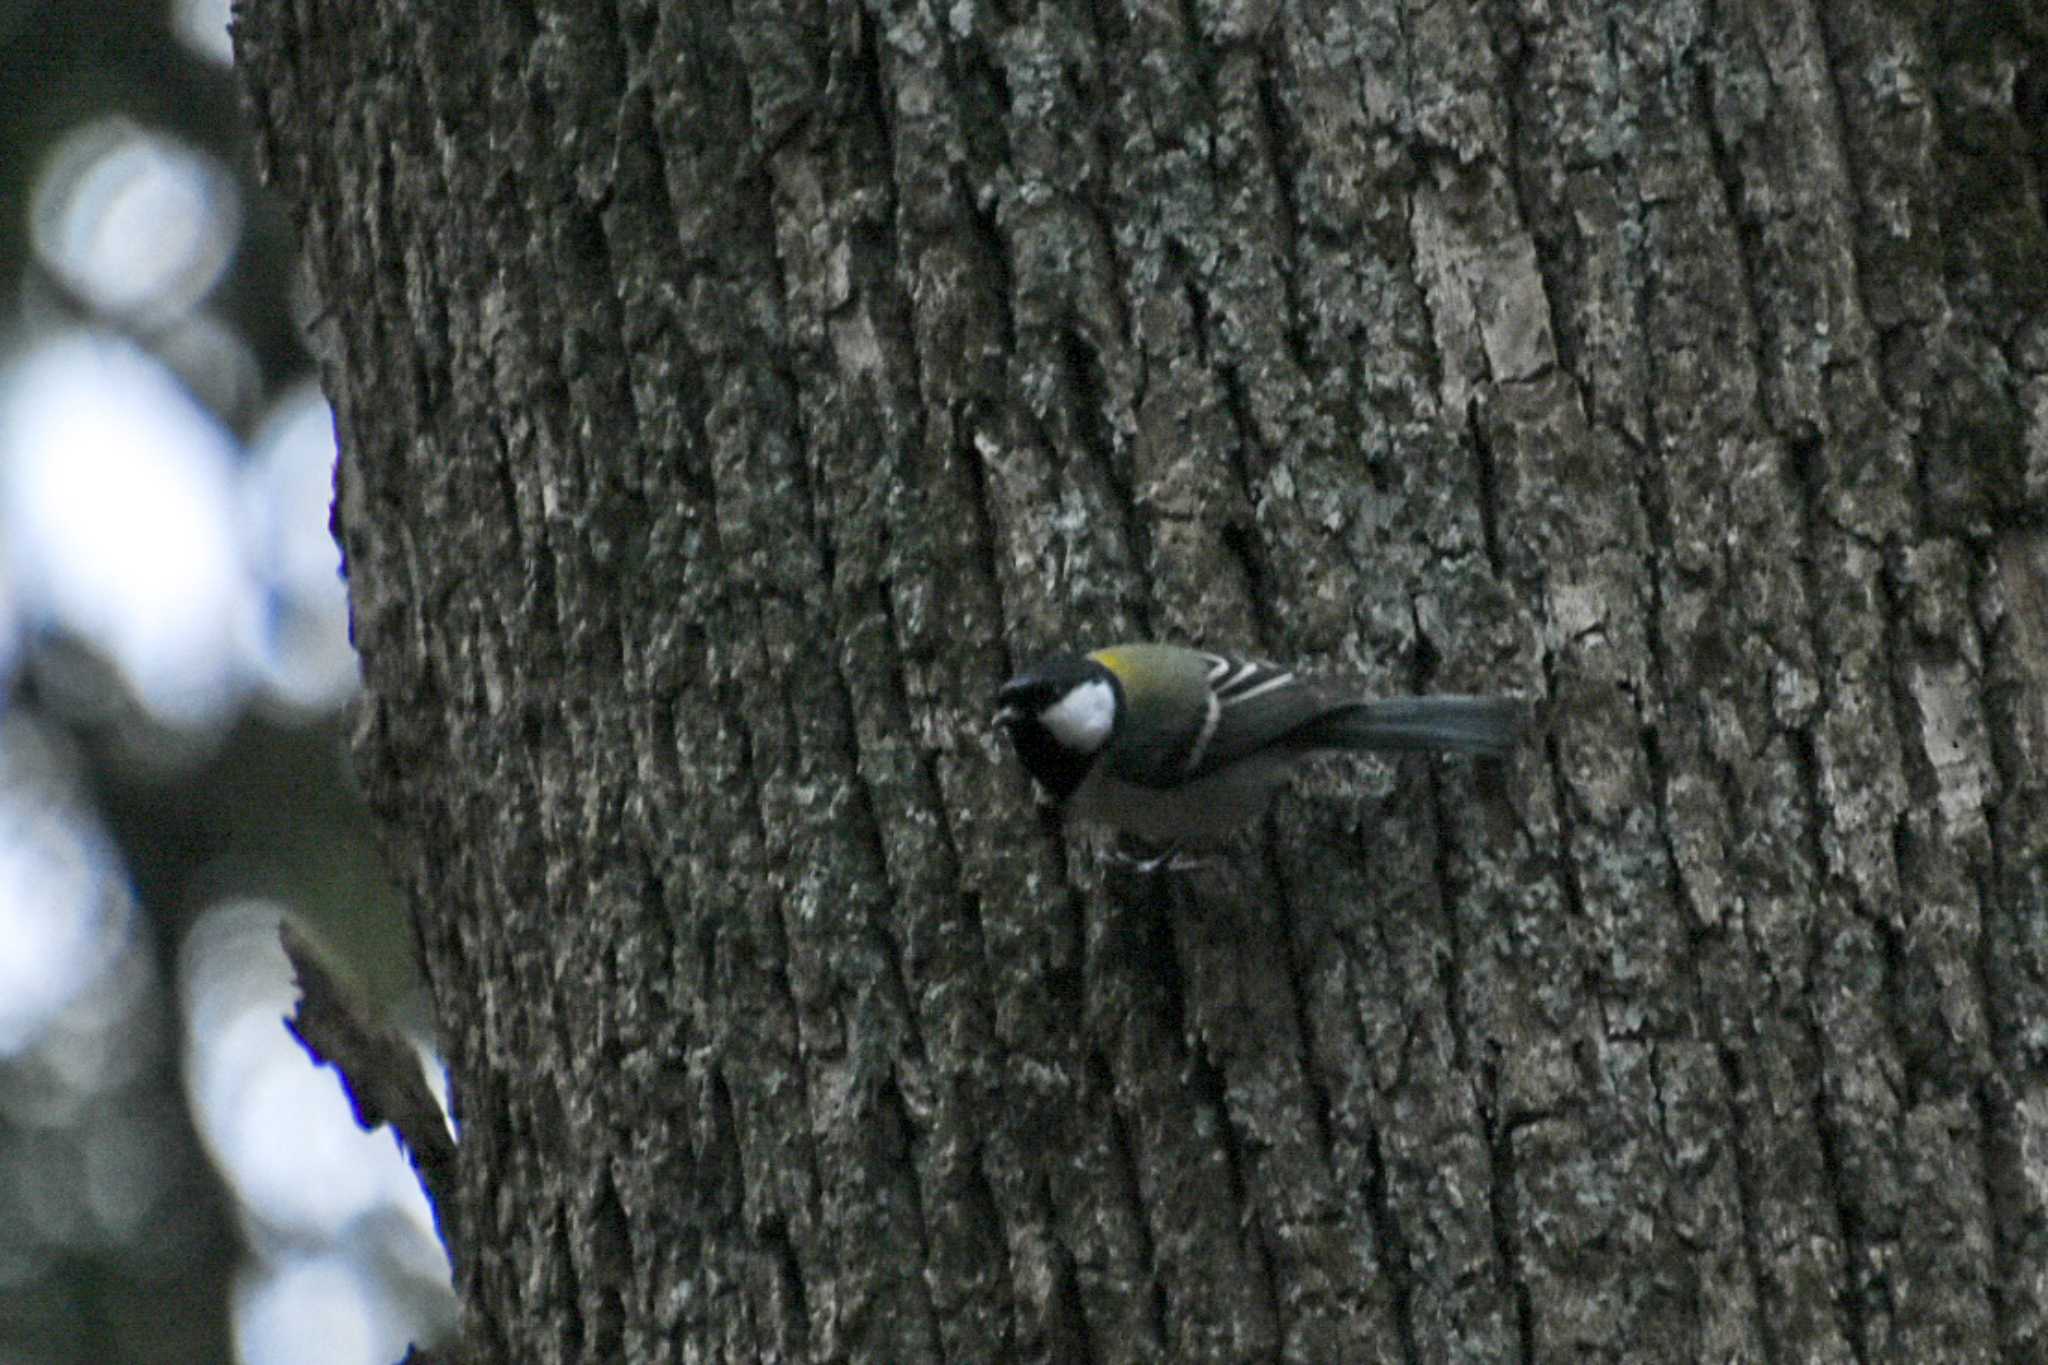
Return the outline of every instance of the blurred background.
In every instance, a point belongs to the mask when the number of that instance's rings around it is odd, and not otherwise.
[[[293,996],[275,928],[289,914],[429,1049],[406,925],[347,774],[344,715],[357,683],[337,554],[328,529],[333,430],[300,337],[290,225],[253,182],[229,60],[227,0],[0,0],[0,677],[0,1365],[82,1362],[387,1362],[446,1333],[454,1317],[445,1264],[413,1176],[389,1134],[357,1131],[331,1071],[317,1070],[280,1025]]]

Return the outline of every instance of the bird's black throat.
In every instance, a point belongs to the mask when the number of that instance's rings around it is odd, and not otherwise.
[[[1034,780],[1055,803],[1063,805],[1085,780],[1099,755],[1076,753],[1062,746],[1043,725],[1030,717],[1007,724],[1006,728],[1021,761]]]

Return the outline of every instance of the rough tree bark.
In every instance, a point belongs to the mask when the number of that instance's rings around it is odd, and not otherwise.
[[[356,752],[414,911],[462,1126],[454,1243],[469,1349],[497,1360],[2001,1360],[2048,1353],[2048,865],[2043,859],[2048,627],[2048,32],[2022,6],[1849,3],[654,5],[243,0],[236,37],[263,158],[302,231],[342,450],[337,508],[367,686]],[[1012,664],[1052,643],[1190,637],[1423,689],[1520,689],[1548,719],[1498,784],[1443,762],[1334,766],[1284,796],[1257,847],[1175,883],[1134,881],[1034,828],[1024,782],[985,729],[990,690]]]

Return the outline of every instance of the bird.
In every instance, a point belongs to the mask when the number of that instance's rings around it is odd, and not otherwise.
[[[1520,731],[1521,705],[1513,696],[1440,695],[1372,698],[1360,679],[1306,678],[1278,665],[1171,644],[1129,643],[1048,658],[1007,681],[997,691],[995,721],[1042,795],[1064,818],[1105,825],[1154,847],[1175,850],[1218,845],[1260,816],[1285,777],[1309,756],[1330,751],[1447,752],[1502,759],[1513,751]]]

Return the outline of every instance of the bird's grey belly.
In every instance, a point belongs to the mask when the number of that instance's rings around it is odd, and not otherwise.
[[[1220,843],[1262,814],[1274,791],[1294,763],[1291,759],[1276,758],[1266,761],[1241,762],[1224,771],[1172,789],[1164,790],[1125,783],[1100,769],[1090,774],[1070,800],[1067,813],[1075,818],[1110,825],[1155,845],[1203,846]]]

